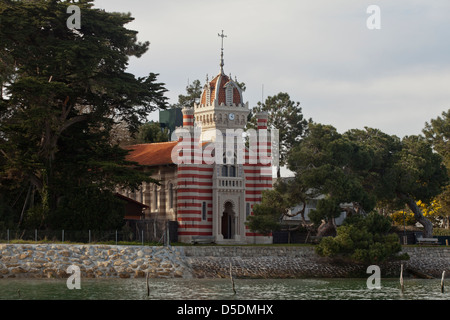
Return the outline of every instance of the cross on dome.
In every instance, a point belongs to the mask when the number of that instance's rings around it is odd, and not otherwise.
[[[223,57],[224,45],[223,47],[224,42],[224,38],[228,36],[226,34],[225,36],[223,29],[221,34],[218,34],[219,37],[221,37],[221,61],[220,65],[221,69],[220,68],[221,74],[223,74],[224,59]]]

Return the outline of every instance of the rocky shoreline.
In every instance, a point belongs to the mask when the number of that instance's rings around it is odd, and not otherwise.
[[[82,277],[91,278],[111,277],[128,278],[136,278],[149,276],[154,278],[165,277],[186,277],[186,267],[180,252],[170,252],[166,247],[130,246],[85,245],[43,244],[36,245],[24,244],[11,245],[3,243],[0,247],[0,278],[8,278],[15,277],[22,278],[26,277],[33,278],[66,278],[71,275],[66,270],[71,265],[79,266]]]
[[[367,276],[367,266],[352,263],[338,262],[317,256],[312,246],[178,246],[171,247],[153,246],[76,245],[64,244],[0,244],[0,278],[66,278],[70,276],[66,269],[72,265],[80,267],[81,277],[88,278],[141,278],[145,277],[158,278],[227,278],[230,274],[230,267],[234,278],[338,278]],[[380,265],[382,277],[397,277],[400,271],[400,264],[404,264],[407,276],[421,275],[439,277],[444,270],[450,276],[450,247],[404,247],[402,251],[408,253],[410,259],[406,261],[397,261]]]

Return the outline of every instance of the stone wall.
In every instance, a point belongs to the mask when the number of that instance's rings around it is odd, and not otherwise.
[[[343,261],[336,261],[318,256],[314,251],[314,246],[302,246],[280,247],[276,246],[258,247],[234,246],[236,247],[185,247],[184,252],[187,264],[192,268],[193,277],[229,277],[230,265],[234,277],[251,278],[308,278],[349,277],[367,277],[367,266]],[[444,270],[448,276],[450,272],[450,247],[406,247],[402,250],[410,255],[410,260],[380,264],[381,273],[383,277],[399,277],[402,262],[404,264],[405,276],[414,275],[428,275],[439,278]]]
[[[178,277],[183,278],[229,278],[230,268],[235,278],[283,278],[350,277],[366,276],[366,266],[350,263],[333,261],[317,256],[312,246],[198,246],[172,247],[87,245],[42,244],[0,244],[0,278],[17,277],[48,278],[46,277],[65,278],[69,276],[66,271],[70,265],[77,265],[80,269],[82,277],[93,278],[119,277],[124,278],[146,277],[148,272],[149,277],[168,278]],[[405,247],[403,251],[410,255],[410,260],[380,265],[382,277],[398,276],[401,262],[405,265],[406,277],[409,271],[439,277],[444,270],[450,276],[450,247]]]
[[[445,247],[441,246],[439,247],[406,247],[402,250],[407,253],[410,257],[409,261],[405,262],[406,267],[419,272],[430,275],[434,277],[440,278],[442,276],[442,272],[446,270],[446,277],[450,277],[450,247]]]
[[[146,277],[148,271],[149,277],[188,277],[190,273],[184,263],[180,250],[170,250],[165,247],[131,246],[87,245],[41,244],[36,245],[30,244],[0,244],[0,278],[8,277],[55,278],[65,278],[70,275],[65,272],[70,265],[80,266],[81,276],[89,278],[114,277],[126,278],[135,277]]]

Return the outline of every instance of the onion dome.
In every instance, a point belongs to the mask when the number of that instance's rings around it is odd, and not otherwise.
[[[218,75],[209,82],[205,85],[200,99],[200,104],[205,106],[214,105],[238,106],[243,104],[242,91],[235,81],[232,80],[231,77],[226,75],[221,71]]]

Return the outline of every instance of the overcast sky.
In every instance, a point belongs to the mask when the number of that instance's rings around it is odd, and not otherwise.
[[[224,42],[225,73],[246,84],[244,98],[252,108],[264,97],[287,91],[293,101],[300,101],[304,116],[316,122],[333,125],[341,132],[354,128],[373,127],[400,137],[421,133],[425,122],[437,117],[450,108],[450,0],[372,0],[320,0],[310,1],[288,0],[207,0],[95,0],[96,6],[107,11],[130,12],[135,20],[126,27],[139,31],[138,40],[151,42],[149,50],[142,58],[130,60],[129,71],[137,76],[144,76],[151,72],[159,73],[159,81],[165,83],[171,103],[176,102],[179,94],[184,94],[187,83],[199,79],[204,85],[207,73],[211,80],[219,71],[221,38],[217,35],[223,30],[227,37]],[[371,4],[380,7],[380,29],[369,29],[366,22],[373,15],[366,10]]]

